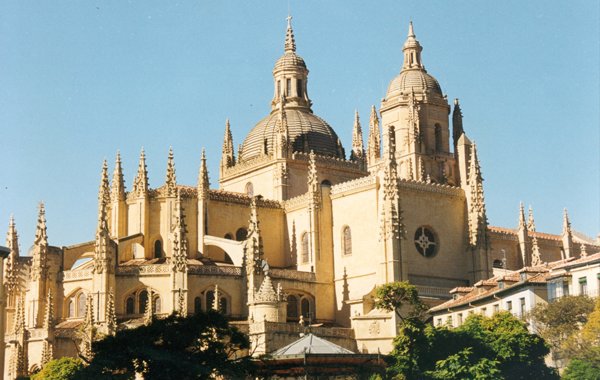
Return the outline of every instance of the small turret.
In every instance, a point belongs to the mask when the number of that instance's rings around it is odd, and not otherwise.
[[[177,186],[175,166],[174,161],[174,157],[172,147],[170,147],[168,156],[166,176],[165,184],[165,188],[166,192],[165,195],[169,197],[175,197],[177,193]]]
[[[226,119],[225,131],[223,145],[222,149],[221,168],[221,176],[223,176],[223,171],[226,169],[235,165],[235,159],[234,150],[233,139],[230,127],[230,123],[229,119]]]
[[[145,153],[143,148],[142,148],[139,161],[138,170],[136,176],[134,180],[132,191],[135,197],[145,197],[148,191],[149,184],[148,183],[148,176],[146,164],[145,159]]]
[[[411,69],[424,69],[421,59],[422,48],[420,44],[416,39],[415,35],[412,21],[410,21],[407,39],[403,46],[404,60],[403,66],[402,70]]]

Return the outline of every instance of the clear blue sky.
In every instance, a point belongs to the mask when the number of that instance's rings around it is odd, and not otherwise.
[[[600,154],[599,3],[595,1],[439,1],[417,2],[383,1],[244,1],[41,1],[5,0],[0,3],[0,230],[6,230],[10,213],[14,213],[24,252],[33,242],[38,201],[46,201],[49,240],[52,245],[68,245],[93,239],[96,225],[97,193],[102,159],[107,158],[112,172],[116,150],[121,150],[127,187],[133,182],[141,146],[146,149],[151,187],[163,184],[169,145],[174,148],[178,182],[195,185],[202,146],[207,148],[212,186],[217,187],[219,162],[225,118],[230,117],[236,146],[256,122],[268,113],[272,92],[272,65],[282,53],[288,5],[292,13],[298,51],[309,67],[309,93],[314,103],[313,110],[331,124],[349,151],[354,109],[358,109],[366,124],[371,104],[379,105],[390,80],[399,72],[402,62],[401,50],[410,18],[414,21],[416,34],[424,48],[423,59],[427,70],[438,79],[449,99],[460,97],[466,132],[478,144],[490,224],[515,228],[519,201],[534,207],[538,230],[560,234],[563,207],[568,207],[574,229],[595,236],[600,230]]]

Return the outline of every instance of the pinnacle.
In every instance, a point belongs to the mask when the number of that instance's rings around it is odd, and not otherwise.
[[[409,22],[408,37],[414,37],[412,38],[416,37],[414,33],[414,29],[412,20]]]

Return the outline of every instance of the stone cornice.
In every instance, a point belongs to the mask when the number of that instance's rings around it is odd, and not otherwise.
[[[438,193],[444,195],[457,197],[464,198],[465,196],[464,190],[461,188],[448,185],[433,183],[428,183],[420,181],[411,180],[403,179],[399,179],[398,183],[400,190],[406,189],[410,190],[414,190],[418,192]]]
[[[375,186],[377,182],[377,177],[373,175],[363,177],[331,186],[331,195],[333,199],[347,192],[354,192],[371,188]]]

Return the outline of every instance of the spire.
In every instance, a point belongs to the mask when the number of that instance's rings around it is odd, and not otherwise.
[[[41,361],[42,367],[47,364],[47,363],[53,359],[53,345],[48,340],[44,340],[43,343],[41,357]]]
[[[417,102],[414,91],[411,87],[411,94],[409,95],[408,112],[407,118],[409,130],[409,143],[416,143],[416,146],[414,147],[415,151],[420,152],[420,143],[422,139],[420,127],[420,107]]]
[[[292,27],[291,23],[292,17],[291,15],[288,15],[287,20],[287,28],[285,42],[285,52],[295,52],[296,50],[296,46]]]
[[[110,242],[108,223],[108,207],[110,199],[108,187],[107,164],[105,159],[102,170],[101,181],[98,198],[98,220],[96,234],[94,257],[94,265],[93,269],[95,273],[101,273],[105,271],[109,271],[111,267],[110,256],[109,258]]]
[[[92,294],[88,294],[86,298],[85,310],[84,317],[84,328],[87,329],[92,329],[95,323],[94,316],[93,298]]]
[[[43,329],[47,331],[48,330],[53,328],[54,326],[54,308],[53,299],[50,289],[47,296],[45,312],[44,316]]]
[[[401,219],[399,203],[400,203],[397,171],[396,152],[395,129],[393,125],[388,128],[387,144],[385,154],[385,163],[383,177],[383,197],[384,203],[382,211],[382,222],[380,226],[380,236],[382,240],[393,239],[398,239],[403,236],[404,230]]]
[[[104,160],[103,163],[101,175],[101,181],[99,191],[99,202],[102,201],[107,208],[110,203],[111,199],[110,190],[110,186],[108,176],[108,165],[106,160]]]
[[[137,174],[134,180],[132,192],[137,197],[144,197],[148,190],[148,176],[147,169],[145,161],[145,153],[143,148],[142,148],[140,156]]]
[[[17,302],[16,311],[14,315],[13,324],[13,328],[14,334],[18,337],[25,335],[26,331],[25,312],[24,307],[25,309],[24,302],[24,296],[17,297]]]
[[[18,287],[19,278],[17,264],[19,253],[18,236],[14,219],[14,217],[11,213],[6,241],[7,247],[10,251],[10,253],[5,263],[4,272],[4,283],[7,293],[14,294],[14,292]]]
[[[116,333],[118,324],[117,323],[115,307],[114,296],[113,289],[111,288],[108,296],[108,300],[106,306],[106,326],[108,335],[113,335]]]
[[[205,150],[203,147],[201,158],[201,165],[199,170],[198,179],[198,198],[207,198],[210,184],[208,171],[206,161],[206,157]]]
[[[528,231],[530,231],[535,232],[536,230],[533,212],[532,206],[530,204],[528,211],[528,216],[527,227]]]
[[[113,202],[119,201],[125,199],[125,189],[124,180],[121,162],[120,152],[117,151],[114,170],[113,174],[111,192],[111,198]]]
[[[275,126],[275,134],[273,144],[274,154],[275,158],[281,159],[282,158],[287,158],[289,153],[290,148],[289,139],[289,132],[286,112],[285,109],[285,98],[282,94],[279,104],[279,108],[278,119]]]
[[[174,157],[172,147],[170,147],[168,156],[166,176],[165,184],[166,190],[166,195],[170,197],[176,196],[177,191],[176,174],[175,170]]]
[[[255,296],[255,302],[268,302],[272,303],[277,302],[280,300],[278,295],[272,283],[271,277],[267,274],[264,279],[258,291]]]
[[[374,105],[371,107],[371,111],[369,125],[368,148],[368,155],[367,157],[369,165],[373,165],[379,160],[380,156],[380,136],[379,121],[376,109]]]
[[[363,159],[365,154],[364,150],[363,141],[362,129],[360,123],[359,115],[357,110],[355,110],[355,114],[353,130],[352,151],[350,159],[355,161]]]
[[[31,271],[33,280],[37,280],[45,278],[47,271],[47,259],[48,243],[44,203],[40,203],[39,207],[39,211],[34,244],[35,249],[33,253],[32,264],[32,269]]]
[[[404,58],[404,62],[402,70],[413,69],[419,69],[424,70],[421,60],[421,54],[422,48],[420,44],[416,39],[412,22],[412,20],[409,24],[408,35],[406,40],[403,46]]]
[[[224,140],[222,150],[221,168],[223,169],[231,167],[235,165],[235,161],[233,139],[232,134],[230,128],[230,124],[229,119],[226,119],[226,122]]]
[[[527,230],[527,226],[525,216],[525,212],[523,202],[520,202],[519,219],[519,229],[522,229]]]
[[[12,378],[16,378],[27,375],[27,358],[25,354],[26,327],[25,320],[24,300],[23,297],[18,297],[17,302],[16,311],[14,315],[13,329],[16,342],[15,342],[10,361],[10,371],[12,375]]]
[[[178,294],[177,307],[177,312],[179,315],[184,317],[187,316],[187,304],[186,299],[184,293],[180,287]]]
[[[464,133],[463,126],[462,113],[458,97],[454,101],[454,107],[452,116],[453,136],[453,140],[454,152],[456,153],[457,149],[456,149],[460,136]]]
[[[260,273],[262,270],[261,262],[264,255],[263,242],[260,230],[260,223],[258,218],[257,201],[259,196],[251,197],[250,208],[250,215],[247,238],[245,243],[244,250],[246,270],[248,275]]]
[[[563,218],[562,243],[564,256],[563,258],[568,258],[572,257],[573,253],[573,242],[571,226],[569,219],[568,213],[566,208],[564,209]]]
[[[175,221],[172,232],[171,237],[173,244],[173,255],[171,263],[173,271],[180,272],[187,272],[187,266],[188,244],[186,233],[187,233],[185,221],[184,210],[181,204],[181,196],[179,191],[177,191],[177,197],[175,207]]]
[[[473,143],[471,151],[471,155],[468,176],[468,180],[470,191],[469,220],[470,244],[474,246],[482,244],[487,247],[487,217],[485,207],[485,202],[483,188],[483,180],[477,155],[476,144]]]
[[[94,326],[95,322],[94,318],[93,299],[92,294],[87,294],[86,301],[84,319],[82,327],[82,332],[83,336],[81,341],[81,345],[80,352],[87,360],[91,360],[93,355],[92,348],[92,342],[94,338],[95,332]]]

